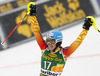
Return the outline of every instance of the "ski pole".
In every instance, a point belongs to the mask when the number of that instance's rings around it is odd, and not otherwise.
[[[95,30],[97,30],[100,34],[100,30],[95,26],[93,26]]]
[[[2,43],[1,41],[1,45],[4,45],[5,42],[11,35],[16,29],[23,21],[27,15],[28,14],[26,14],[23,19],[19,22],[11,32],[5,39]]]
[[[29,6],[33,5],[34,7],[35,3],[34,2],[30,2],[29,4],[28,2],[27,8],[27,12],[23,19],[19,22],[11,32],[6,38],[2,43],[1,41],[1,45],[4,45],[5,42],[11,35],[16,29],[23,21],[26,17],[26,16],[30,14],[31,7]]]

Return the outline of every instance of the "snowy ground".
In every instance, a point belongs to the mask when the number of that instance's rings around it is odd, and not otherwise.
[[[35,40],[12,48],[2,51],[0,51],[0,76],[39,76],[40,68],[40,63],[41,53],[40,49],[37,44]],[[91,27],[91,28],[88,33],[88,34],[85,39],[81,45],[71,56],[68,60],[64,69],[62,76],[100,76],[100,33],[96,31],[95,31],[93,27]],[[61,31],[62,32],[64,37],[63,39],[63,43],[62,45],[63,47],[68,46],[76,39],[82,30],[82,24],[83,23],[79,24],[78,25],[68,29]],[[100,17],[96,18],[96,23],[98,28],[100,29]]]

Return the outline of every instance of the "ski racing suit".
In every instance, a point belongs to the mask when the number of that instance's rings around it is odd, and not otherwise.
[[[33,29],[33,32],[37,42],[41,50],[42,55],[41,58],[41,71],[40,76],[61,76],[61,74],[65,65],[66,62],[68,58],[80,45],[86,36],[88,32],[88,30],[84,29],[82,31],[74,42],[68,47],[62,48],[64,47],[59,47],[54,51],[56,52],[51,52],[45,43],[45,41],[42,37],[40,31],[40,29],[36,16],[30,16],[31,21]]]

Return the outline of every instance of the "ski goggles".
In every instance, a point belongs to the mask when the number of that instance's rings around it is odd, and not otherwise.
[[[47,46],[50,42],[50,44],[55,45],[56,44],[56,40],[54,39],[48,39],[50,38],[46,39]]]

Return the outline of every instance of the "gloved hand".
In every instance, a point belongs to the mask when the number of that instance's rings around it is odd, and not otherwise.
[[[30,14],[31,15],[35,15],[36,17],[36,5],[32,5],[31,3],[30,9],[31,7]]]
[[[83,26],[84,29],[89,30],[89,29],[92,25],[93,23],[93,19],[92,21],[91,15],[89,18],[89,16],[85,18]]]
[[[31,17],[31,15],[36,16],[36,10],[37,8],[34,2],[30,2],[27,6],[27,15],[28,13]]]

